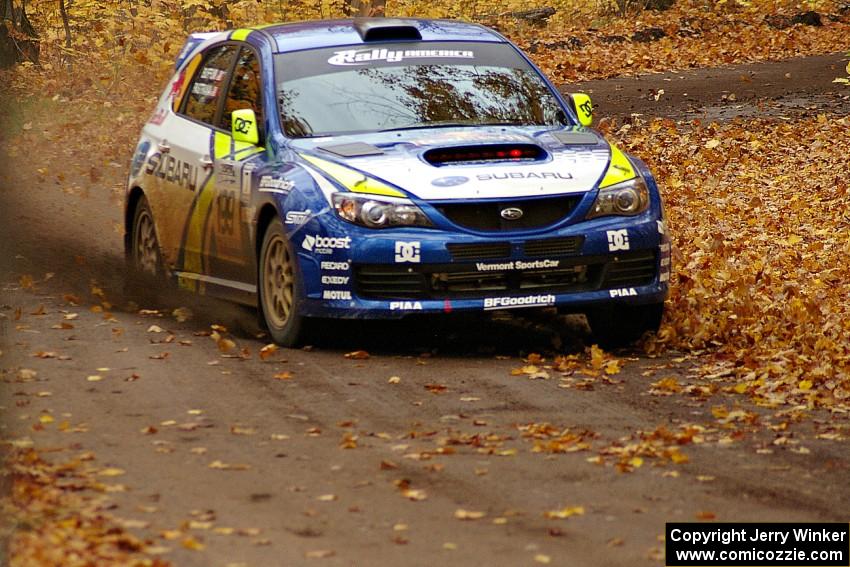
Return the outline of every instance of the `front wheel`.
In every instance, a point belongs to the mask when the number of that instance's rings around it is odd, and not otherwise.
[[[274,342],[287,347],[297,346],[303,337],[306,324],[305,318],[301,314],[301,295],[302,286],[299,275],[296,256],[284,232],[283,226],[279,219],[274,219],[265,232],[259,258],[259,303],[261,316]]]
[[[607,306],[595,308],[586,314],[592,333],[594,341],[605,347],[618,347],[627,345],[642,337],[647,332],[657,332],[662,320],[664,309],[664,302],[645,305],[637,305]]]

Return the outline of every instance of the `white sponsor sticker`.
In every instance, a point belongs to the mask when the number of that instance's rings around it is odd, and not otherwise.
[[[347,262],[322,261],[320,265],[322,270],[333,271],[346,271],[350,269],[350,264]]]
[[[294,183],[290,180],[270,175],[262,175],[258,186],[260,191],[269,192],[273,192],[288,193],[294,187]]]
[[[488,298],[484,298],[484,309],[489,310],[519,308],[543,306],[549,306],[554,304],[556,299],[554,295],[549,294],[547,295],[541,295],[518,297],[510,297]]]
[[[474,59],[474,52],[469,50],[448,50],[444,49],[418,50],[394,50],[383,48],[377,49],[353,49],[337,51],[327,61],[330,65],[341,66],[363,65],[373,62],[399,62],[410,59],[436,58],[455,59]]]
[[[573,175],[568,172],[542,172],[530,171],[528,172],[505,172],[482,174],[476,175],[479,181],[502,180],[515,179],[548,180],[569,180],[573,179]]]
[[[557,268],[560,264],[560,260],[547,260],[521,261],[522,260],[498,263],[494,263],[480,262],[476,263],[476,270],[484,272],[493,271],[523,270],[534,269]]]
[[[417,301],[395,301],[390,303],[390,310],[423,310],[421,303]]]
[[[395,263],[420,263],[421,259],[420,255],[421,243],[417,241],[410,242],[396,241],[395,244]]]
[[[327,285],[346,285],[349,281],[351,277],[345,276],[321,276],[321,283]]]
[[[671,274],[667,271],[660,273],[659,280],[661,282],[665,282],[669,281],[670,275]]]
[[[657,230],[659,234],[665,234],[666,230],[665,222],[662,220],[657,220]]]
[[[608,243],[609,251],[613,252],[618,251],[625,251],[630,249],[628,233],[627,229],[622,229],[620,230],[612,230],[606,231]]]
[[[330,300],[352,300],[351,292],[346,290],[323,290],[323,299]]]
[[[334,250],[341,249],[350,249],[351,245],[351,237],[325,237],[317,235],[306,235],[302,243],[302,248],[308,251],[320,254],[332,254]]]
[[[311,214],[311,210],[309,209],[303,211],[288,211],[285,216],[285,224],[296,225],[301,225],[305,223]]]
[[[634,288],[625,288],[621,289],[613,289],[609,290],[610,297],[614,298],[617,297],[624,297],[637,296],[638,294]]]

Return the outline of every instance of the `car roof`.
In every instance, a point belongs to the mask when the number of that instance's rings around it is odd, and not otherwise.
[[[494,31],[478,24],[449,20],[439,20],[408,18],[360,18],[356,19],[322,20],[266,25],[256,28],[272,37],[277,53],[327,47],[362,45],[375,45],[381,42],[365,41],[361,33],[364,27],[412,27],[417,29],[423,41],[468,41],[501,43],[506,42],[505,38]]]

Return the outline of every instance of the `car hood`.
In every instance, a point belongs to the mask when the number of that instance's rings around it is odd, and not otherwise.
[[[309,154],[350,167],[400,188],[418,198],[429,201],[518,198],[583,193],[593,189],[605,173],[611,154],[610,145],[594,131],[581,128],[556,129],[486,127],[416,130],[296,140],[291,145],[296,152]],[[532,144],[545,150],[548,157],[540,161],[524,162],[501,161],[472,164],[433,165],[422,157],[429,150],[492,145]]]

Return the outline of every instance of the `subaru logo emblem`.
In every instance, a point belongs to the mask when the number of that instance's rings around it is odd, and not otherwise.
[[[522,210],[518,208],[514,207],[510,207],[502,210],[500,214],[503,219],[512,221],[522,218],[524,214]]]
[[[460,176],[449,176],[435,179],[431,182],[433,186],[442,187],[452,187],[456,186],[461,185],[469,181],[468,177]]]

